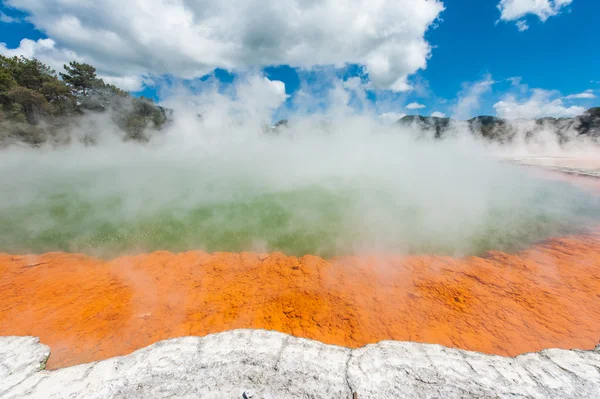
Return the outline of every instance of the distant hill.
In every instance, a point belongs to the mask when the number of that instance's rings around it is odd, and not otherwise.
[[[527,136],[531,136],[544,130],[550,130],[558,136],[559,142],[567,141],[575,136],[587,136],[596,140],[600,140],[600,107],[589,109],[580,116],[573,118],[541,118],[533,120],[508,120],[492,116],[480,116],[464,121],[456,121],[449,118],[429,117],[414,115],[406,116],[397,121],[397,125],[408,126],[415,126],[426,132],[430,132],[434,138],[442,138],[451,132],[456,127],[462,125],[467,127],[472,134],[496,142],[511,142],[519,134]]]

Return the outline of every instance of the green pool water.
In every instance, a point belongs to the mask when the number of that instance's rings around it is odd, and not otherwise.
[[[178,252],[190,250],[282,252],[289,255],[315,254],[325,257],[369,252],[414,254],[479,255],[491,250],[516,251],[555,236],[585,232],[600,225],[600,198],[569,184],[536,177],[523,168],[478,155],[480,149],[465,150],[440,143],[416,142],[394,135],[367,135],[352,139],[347,136],[283,139],[250,139],[238,143],[204,142],[196,146],[172,146],[146,147],[127,145],[38,151],[29,149],[2,151],[0,166],[0,251],[11,253],[40,253],[52,251],[82,252],[107,258],[127,254],[161,250]]]
[[[13,253],[61,251],[82,252],[107,257],[123,254],[158,250],[181,251],[201,249],[208,251],[280,251],[290,255],[316,254],[326,257],[356,253],[379,251],[416,254],[475,255],[491,250],[515,251],[553,236],[583,232],[600,220],[599,203],[596,198],[564,184],[541,184],[517,202],[491,201],[469,213],[469,206],[445,202],[440,197],[435,210],[415,199],[373,184],[367,189],[356,182],[328,182],[318,185],[311,185],[284,190],[233,189],[226,198],[216,199],[198,194],[210,192],[210,185],[195,187],[195,193],[171,192],[158,204],[138,193],[134,195],[123,188],[116,193],[90,193],[91,183],[42,189],[28,200],[0,207],[0,251]],[[132,205],[130,196],[137,197]]]

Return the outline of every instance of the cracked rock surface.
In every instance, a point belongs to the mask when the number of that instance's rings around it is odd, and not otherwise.
[[[487,355],[427,344],[387,341],[354,350],[262,330],[237,330],[202,337],[189,337],[163,341],[125,356],[53,371],[42,370],[49,355],[49,348],[32,337],[0,337],[0,398],[157,398],[168,397],[203,398],[351,398],[354,391],[362,398],[600,398],[600,352],[552,349],[511,358]]]

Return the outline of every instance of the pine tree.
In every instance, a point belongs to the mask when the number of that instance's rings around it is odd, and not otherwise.
[[[69,65],[64,65],[65,73],[59,73],[64,82],[78,94],[84,96],[88,96],[104,82],[96,77],[96,68],[88,64],[87,64],[74,61],[69,63]]]

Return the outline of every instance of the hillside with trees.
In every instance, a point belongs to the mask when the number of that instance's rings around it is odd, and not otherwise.
[[[103,117],[110,118],[118,134],[125,140],[147,141],[151,132],[162,128],[169,119],[169,111],[156,105],[149,99],[132,97],[126,92],[98,78],[95,67],[84,63],[72,62],[64,66],[64,72],[57,75],[55,71],[38,60],[21,57],[8,58],[0,55],[0,146],[5,146],[15,142],[23,142],[30,145],[53,144],[65,144],[73,140],[72,132],[78,130],[80,139],[93,143],[95,133],[101,130],[103,126],[93,125],[94,117]]]

